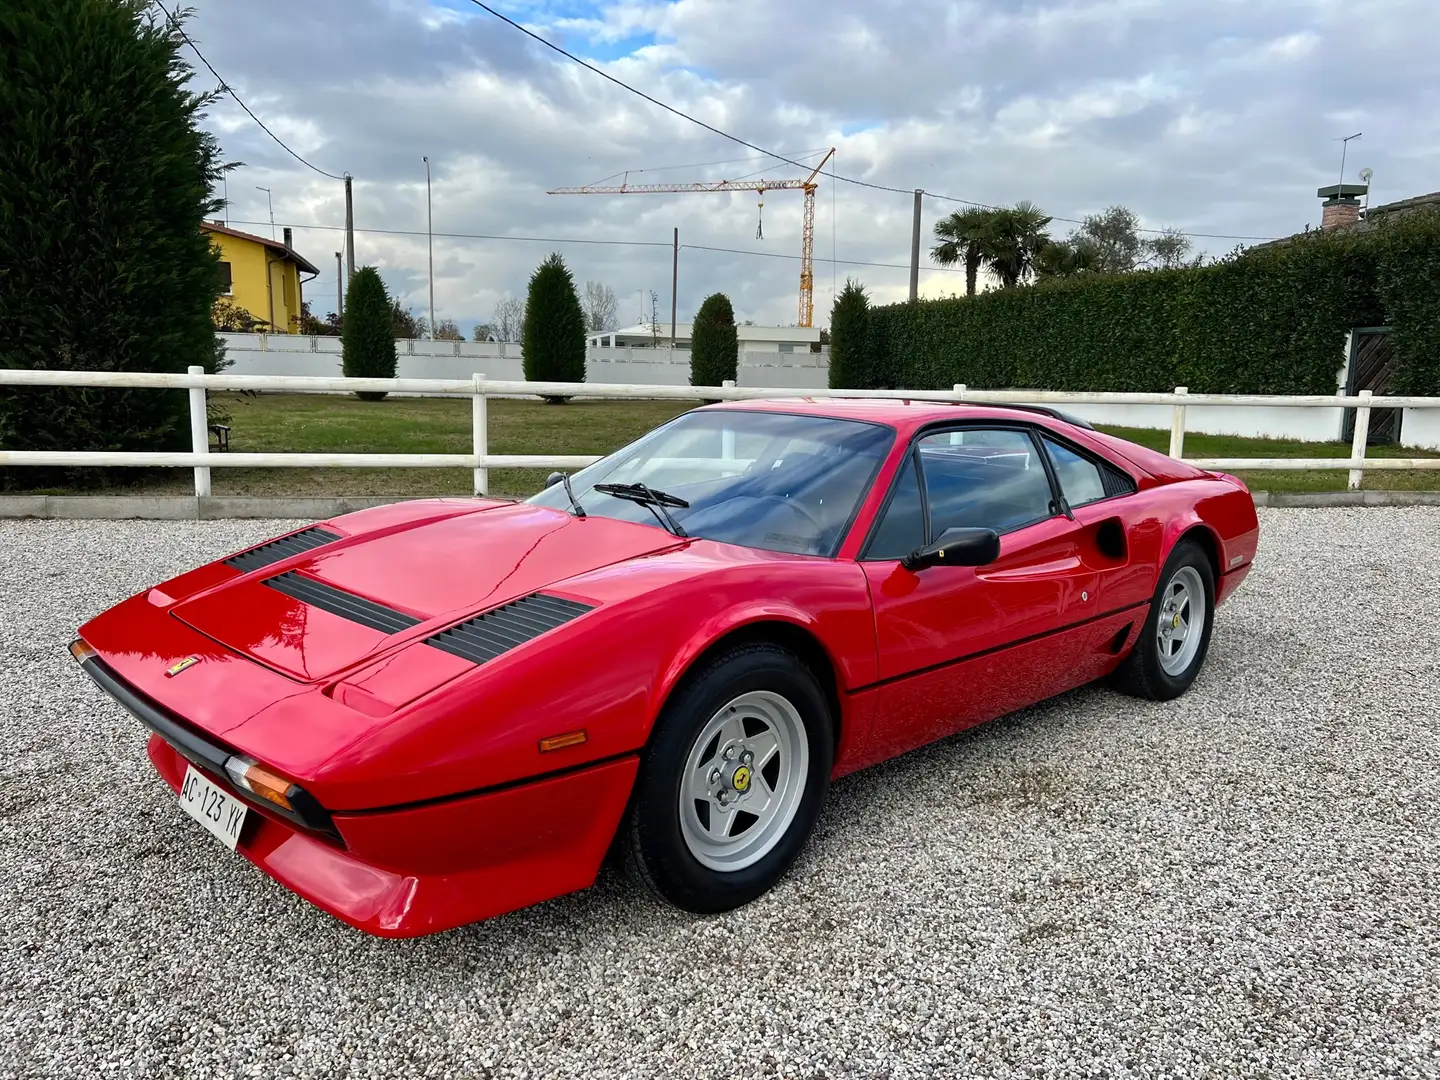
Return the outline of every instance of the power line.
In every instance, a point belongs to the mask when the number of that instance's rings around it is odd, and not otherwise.
[[[801,256],[783,253],[687,244],[682,244],[680,248],[685,249],[799,261]],[[829,262],[842,265],[901,269],[909,271],[910,264],[887,263],[874,261],[827,259],[821,256],[815,256],[813,261],[821,263]],[[963,267],[936,267],[923,268],[929,271],[947,273],[966,273]]]
[[[605,246],[644,247],[671,249],[672,242],[548,237],[516,235],[434,232],[435,237],[450,239],[527,242]],[[682,249],[798,261],[802,256],[792,254],[691,244],[681,244]],[[871,261],[827,259],[817,256],[816,261],[822,263],[828,262],[846,265],[902,269],[909,269],[909,265]],[[420,237],[432,235],[423,230],[356,228],[356,233]],[[342,231],[344,227],[314,224],[279,223],[283,228]],[[964,267],[931,267],[926,270],[944,273],[964,273]],[[233,224],[261,226],[269,223],[234,219]]]
[[[428,233],[423,230],[368,228],[355,228],[355,233],[403,236],[431,236],[452,239],[510,241],[562,244],[576,244],[672,248],[671,242],[543,237],[539,236],[438,232]],[[345,231],[343,226],[312,224],[281,223],[283,227],[329,231]],[[262,225],[267,223],[235,219],[235,224]]]
[[[219,83],[222,90],[228,94],[263,131],[289,154],[308,168],[321,175],[336,180],[344,180],[345,177],[329,173],[311,163],[290,147],[263,123],[219,74],[184,31],[180,23],[159,0],[154,0],[155,4],[166,16],[173,27]]]
[[[549,49],[629,92],[672,114],[723,138],[769,157],[773,157],[801,169],[807,168],[803,163],[761,147],[709,124],[619,79],[539,35],[480,0],[470,0],[473,4]],[[855,186],[905,195],[913,195],[915,188],[908,189],[861,180],[831,172],[832,178]],[[923,191],[925,195],[944,201],[985,209],[996,210],[1003,209],[995,205]],[[1246,236],[1232,236],[1227,234],[1181,233],[1187,236],[1228,239],[1268,240],[1274,237]],[[1052,215],[1052,220],[1083,225],[1083,220]],[[1166,230],[1145,228],[1136,231],[1161,234]]]

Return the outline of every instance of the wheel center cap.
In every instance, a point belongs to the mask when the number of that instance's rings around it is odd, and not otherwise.
[[[1172,621],[1172,629],[1179,629],[1181,624],[1181,616],[1177,611],[1173,616]]]
[[[751,785],[751,771],[746,765],[739,765],[734,769],[730,779],[730,786],[736,791],[743,794]]]

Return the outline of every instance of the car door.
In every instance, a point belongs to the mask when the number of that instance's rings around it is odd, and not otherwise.
[[[1067,515],[1036,434],[1026,425],[961,427],[925,433],[916,440],[861,555],[874,609],[879,668],[870,759],[878,760],[1044,698],[1074,684],[1096,635],[1065,631],[1093,617],[1099,571],[1083,550],[1087,526]],[[1000,556],[986,567],[938,566],[911,572],[900,561],[910,550],[936,539],[951,527],[990,527],[1000,534]]]

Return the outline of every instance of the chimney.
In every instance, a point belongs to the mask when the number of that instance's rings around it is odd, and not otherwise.
[[[292,231],[291,227],[283,227],[283,237],[284,247],[288,250],[292,249]]]
[[[1327,231],[1352,226],[1360,220],[1360,205],[1359,198],[1368,192],[1368,184],[1346,184],[1342,183],[1319,188],[1316,195],[1323,199],[1321,229]]]

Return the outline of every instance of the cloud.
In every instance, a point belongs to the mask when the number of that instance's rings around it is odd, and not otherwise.
[[[1440,37],[1440,7],[1431,0],[960,0],[688,0],[600,3],[577,0],[495,0],[500,10],[618,77],[713,125],[790,156],[834,145],[840,174],[902,189],[892,194],[822,178],[816,202],[816,316],[824,322],[834,287],[855,275],[882,301],[905,296],[913,189],[995,204],[1031,199],[1059,218],[1077,218],[1116,202],[1131,206],[1148,226],[1274,237],[1319,221],[1314,190],[1339,174],[1339,135],[1366,132],[1349,150],[1350,168],[1372,167],[1377,202],[1430,191],[1440,158],[1440,89],[1431,77],[1431,44]],[[802,200],[798,191],[766,193],[762,241],[754,193],[551,197],[546,190],[646,168],[645,181],[680,183],[754,174],[777,179],[797,176],[794,166],[748,157],[749,151],[651,105],[549,51],[464,0],[247,0],[245,4],[202,2],[189,30],[213,64],[273,129],[323,170],[354,174],[357,229],[425,229],[424,154],[433,160],[436,231],[626,243],[630,246],[436,238],[437,312],[466,324],[487,317],[504,294],[522,294],[530,271],[551,249],[562,251],[577,277],[610,283],[630,321],[651,289],[669,313],[672,228],[680,228],[679,312],[685,318],[710,290],[729,292],[741,317],[774,324],[795,321]],[[230,176],[231,219],[267,222],[262,185],[274,190],[276,222],[334,227],[344,223],[341,185],[303,169],[226,101],[208,119],[229,158],[247,163]],[[425,237],[360,232],[358,258],[379,265],[391,287],[419,312],[428,304]],[[307,291],[321,311],[334,305],[336,231],[299,227],[295,243],[323,272]],[[963,288],[963,277],[925,267],[921,292],[936,296]],[[930,197],[925,204],[925,231],[956,205]],[[831,256],[898,267],[832,265]],[[1196,240],[1217,254],[1236,240]]]

